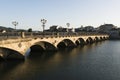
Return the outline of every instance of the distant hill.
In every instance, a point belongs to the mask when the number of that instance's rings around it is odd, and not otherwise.
[[[8,27],[0,26],[0,31],[3,30],[10,31],[10,32],[14,30],[13,28]]]
[[[10,32],[15,31],[15,29],[13,28],[8,27],[0,26],[0,32],[4,30],[7,30],[5,31]],[[19,32],[23,31],[27,31],[23,29],[17,29],[18,32],[21,31]]]

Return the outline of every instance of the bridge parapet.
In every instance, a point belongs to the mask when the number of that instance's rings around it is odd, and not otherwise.
[[[89,36],[90,35],[107,35],[107,34],[103,34],[95,32],[76,32],[78,33],[74,32],[69,33],[67,32],[46,32],[42,33],[42,32],[37,33],[33,32],[7,32],[5,33],[0,33],[0,40],[3,39],[7,39],[12,38],[10,39],[22,38],[35,37],[63,37],[70,36],[68,37],[73,36],[79,36],[83,35],[81,36],[85,35]],[[108,36],[109,36],[110,35],[108,35]]]

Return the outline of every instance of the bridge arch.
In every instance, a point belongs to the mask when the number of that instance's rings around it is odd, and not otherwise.
[[[103,39],[106,40],[109,38],[104,36]]]
[[[91,44],[95,41],[90,37],[88,37],[86,41],[86,44]]]
[[[74,42],[69,39],[65,39],[63,40],[57,44],[57,48],[59,49],[68,47],[72,47],[75,46]]]
[[[82,38],[78,38],[80,39],[76,40],[75,44],[76,42],[76,45],[81,45],[82,46],[86,44],[85,40]]]
[[[57,48],[52,44],[46,41],[41,41],[37,42],[30,46],[28,50],[28,51],[30,52],[25,55],[29,56],[33,56],[40,55],[44,52],[42,51],[55,51]],[[29,51],[29,50],[30,50],[31,51]]]
[[[24,56],[22,54],[15,50],[8,48],[4,47],[0,47],[0,56],[4,59],[24,59]]]
[[[100,41],[98,37],[95,37],[94,41],[96,42]]]
[[[44,48],[37,44],[34,44],[36,45],[32,45],[30,48],[30,51],[33,52],[45,51],[44,50]]]
[[[43,50],[47,51],[56,50],[56,47],[52,44],[48,42],[44,41],[41,41],[37,42],[30,46],[31,51],[39,51]]]
[[[103,39],[103,37],[100,37],[100,41],[104,40]]]

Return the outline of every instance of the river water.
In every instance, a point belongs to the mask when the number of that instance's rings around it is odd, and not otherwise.
[[[66,49],[61,51],[53,52],[45,52],[42,54],[32,57],[32,56],[28,58],[27,57],[25,61],[5,61],[0,63],[0,80],[120,80],[120,41],[102,41],[104,42],[100,42],[89,45],[87,45],[83,47],[79,47],[69,50]]]

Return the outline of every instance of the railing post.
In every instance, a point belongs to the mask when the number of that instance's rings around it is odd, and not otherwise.
[[[21,37],[24,38],[25,38],[25,32],[21,32]]]
[[[59,37],[59,32],[57,32],[57,36]]]

